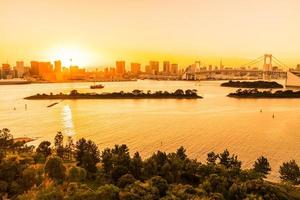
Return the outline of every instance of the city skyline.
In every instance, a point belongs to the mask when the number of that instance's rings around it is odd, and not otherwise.
[[[186,1],[108,1],[77,1],[73,3],[67,0],[57,1],[42,1],[30,0],[25,2],[1,0],[0,13],[1,34],[0,43],[0,63],[6,62],[13,63],[18,60],[29,62],[33,60],[62,60],[63,64],[67,66],[71,57],[75,65],[86,66],[103,66],[113,64],[115,60],[127,60],[144,64],[151,60],[157,60],[161,62],[165,60],[173,60],[180,65],[186,65],[195,60],[201,60],[203,63],[217,65],[221,57],[226,65],[237,66],[255,58],[259,55],[266,53],[271,53],[281,58],[284,62],[292,67],[297,66],[300,49],[294,41],[299,40],[299,31],[300,15],[297,11],[300,3],[294,0],[284,1],[267,1],[261,2],[257,0],[249,2],[233,0],[227,1],[196,1],[192,0]]]

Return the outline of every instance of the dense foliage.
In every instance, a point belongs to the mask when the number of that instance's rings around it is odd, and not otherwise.
[[[165,91],[159,91],[151,92],[150,90],[146,92],[144,92],[141,90],[136,89],[131,92],[124,92],[124,91],[108,93],[100,93],[102,94],[94,93],[80,93],[76,90],[72,90],[69,94],[61,94],[63,93],[55,94],[38,94],[31,96],[25,98],[25,99],[32,100],[58,99],[194,99],[203,98],[197,94],[197,90],[193,89],[189,89],[185,90],[179,89],[173,92]]]
[[[238,89],[237,91],[233,93],[230,93],[226,96],[230,97],[241,98],[300,98],[300,91],[286,90],[278,90],[274,92],[270,91],[272,90],[266,91],[260,91],[256,89],[247,89],[241,90],[243,89]]]
[[[0,166],[0,198],[6,198],[24,200],[30,199],[39,200],[94,200],[98,199],[109,200],[121,200],[142,199],[153,200],[160,199],[165,200],[212,199],[216,200],[227,199],[233,200],[248,199],[268,199],[272,200],[291,199],[300,199],[299,192],[295,184],[299,184],[300,176],[299,166],[294,160],[286,162],[280,167],[280,177],[284,183],[276,184],[265,180],[271,169],[268,159],[262,156],[255,161],[252,169],[241,169],[242,163],[236,155],[231,154],[227,149],[220,153],[210,152],[205,162],[201,163],[196,160],[188,158],[186,151],[182,146],[177,151],[169,153],[158,151],[144,161],[137,151],[132,157],[126,145],[116,145],[112,148],[106,148],[101,152],[96,144],[90,140],[82,138],[74,144],[70,136],[64,144],[64,135],[59,132],[54,139],[53,148],[48,141],[42,141],[35,151],[24,143],[17,145],[8,129],[2,129],[0,133],[0,145],[1,149]]]
[[[280,84],[274,81],[231,81],[231,80],[228,82],[222,83],[221,86],[226,87],[246,88],[259,88],[263,89],[272,88],[283,88],[283,85]]]

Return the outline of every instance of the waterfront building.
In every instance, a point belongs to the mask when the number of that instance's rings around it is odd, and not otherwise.
[[[171,73],[175,75],[179,74],[178,73],[178,64],[171,64]]]
[[[12,78],[11,75],[11,69],[10,64],[2,64],[1,77],[2,78],[6,79],[11,78]]]
[[[31,61],[31,75],[36,76],[38,76],[39,72],[39,62],[37,61]]]
[[[159,72],[159,62],[157,61],[151,61],[149,62],[150,70],[150,74],[155,75],[157,75]]]
[[[51,73],[53,70],[51,62],[39,62],[39,75],[43,76],[42,75],[47,73]]]
[[[49,78],[53,79],[53,67],[51,63],[52,62],[45,62],[31,61],[31,74],[32,76],[36,76],[43,79],[48,80]]]
[[[54,61],[54,72],[56,73],[60,73],[62,68],[62,65],[60,60],[56,60],[58,61]]]
[[[141,71],[141,64],[137,63],[131,63],[131,73],[135,75],[139,74]]]
[[[17,61],[16,64],[15,69],[14,67],[16,77],[18,78],[22,78],[25,73],[25,69],[24,62],[22,61]]]
[[[163,73],[165,74],[169,74],[170,72],[170,62],[168,61],[164,61],[163,64]]]
[[[123,76],[126,72],[125,67],[125,61],[116,61],[116,74],[121,75],[119,76]]]
[[[51,81],[55,80],[55,76],[53,72],[53,67],[51,63],[52,62],[39,62],[38,67],[38,73],[39,77],[43,79],[43,80],[47,80]]]

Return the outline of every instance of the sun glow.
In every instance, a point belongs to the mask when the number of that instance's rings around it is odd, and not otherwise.
[[[88,51],[77,48],[73,48],[67,47],[69,48],[63,47],[59,48],[56,48],[51,50],[50,55],[52,55],[50,59],[53,60],[61,60],[63,65],[64,66],[68,67],[72,65],[84,66],[84,67],[88,66],[92,64],[92,57],[90,53]]]

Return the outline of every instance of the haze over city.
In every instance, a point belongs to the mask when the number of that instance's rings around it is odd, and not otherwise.
[[[52,61],[60,59],[67,66],[71,57],[74,64],[82,66],[102,66],[115,64],[115,60],[125,60],[144,64],[151,60],[171,60],[180,65],[187,65],[198,59],[207,64],[218,64],[221,57],[226,65],[237,66],[255,58],[265,53],[272,53],[288,64],[293,66],[297,65],[297,57],[300,52],[300,48],[297,42],[300,38],[299,32],[300,16],[298,10],[300,2],[296,0],[279,1],[281,0],[251,1],[227,0],[189,0],[185,1],[173,0],[161,1],[157,0],[147,1],[134,0],[130,1],[118,0],[107,1],[99,0],[82,1],[60,0],[29,0],[25,1],[11,0],[0,0],[0,23],[1,27],[0,48],[0,63],[8,62],[13,63],[18,60],[23,60],[28,63],[32,60]]]

